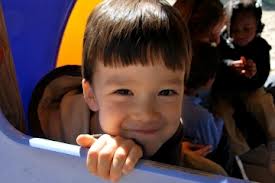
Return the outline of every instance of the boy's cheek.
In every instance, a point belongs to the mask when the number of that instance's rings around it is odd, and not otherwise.
[[[120,117],[119,113],[116,113],[116,111],[109,111],[100,110],[99,113],[99,123],[101,128],[103,132],[114,136],[120,136]]]
[[[162,105],[162,114],[167,117],[165,118],[169,120],[174,120],[176,118],[180,117],[181,115],[182,102],[182,98],[178,100],[181,102],[174,103],[171,105]]]

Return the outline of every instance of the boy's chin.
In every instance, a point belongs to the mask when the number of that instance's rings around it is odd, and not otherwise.
[[[143,154],[144,152],[143,156],[146,158],[148,158],[152,156],[158,151],[161,146],[162,145],[158,145],[154,143],[150,143],[152,144],[143,145]]]

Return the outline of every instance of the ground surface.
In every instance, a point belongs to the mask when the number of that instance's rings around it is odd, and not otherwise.
[[[264,0],[263,5],[263,15],[262,20],[265,25],[264,32],[263,30],[262,37],[264,37],[272,47],[272,49],[270,53],[271,55],[271,68],[273,71],[274,73],[275,69],[275,0]],[[268,3],[269,2],[271,3]]]

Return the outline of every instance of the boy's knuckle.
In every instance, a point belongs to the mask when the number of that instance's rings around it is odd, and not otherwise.
[[[99,153],[98,158],[102,160],[105,160],[110,159],[111,153],[108,151],[103,151]]]
[[[121,151],[117,151],[116,154],[116,159],[120,161],[124,160],[124,158],[125,160],[127,156],[127,152],[123,150],[119,150]]]
[[[125,142],[126,145],[127,143],[128,147],[136,146],[134,145],[136,145],[133,140],[129,139],[128,138]]]
[[[88,151],[88,158],[92,159],[91,160],[99,158],[98,157],[98,152],[94,150],[93,151],[92,149]]]
[[[124,171],[129,172],[132,170],[135,165],[133,161],[129,161],[124,167]]]
[[[99,139],[109,139],[111,136],[108,134],[105,134],[101,135]]]
[[[134,150],[136,154],[137,154],[139,158],[143,156],[143,152],[140,146],[139,145],[135,145],[133,150]]]

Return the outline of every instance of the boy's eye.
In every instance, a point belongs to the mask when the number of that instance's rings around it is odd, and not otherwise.
[[[161,96],[171,96],[179,94],[174,90],[166,89],[159,92],[160,97]]]
[[[119,89],[114,92],[114,93],[119,95],[126,96],[132,96],[133,94],[130,90],[126,89]]]

